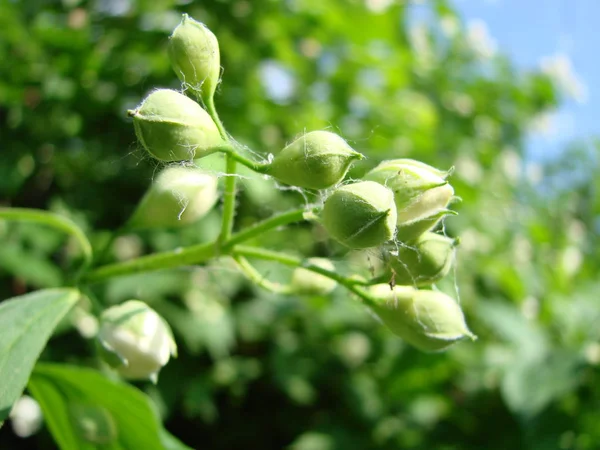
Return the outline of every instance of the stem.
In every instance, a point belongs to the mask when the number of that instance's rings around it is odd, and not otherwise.
[[[240,255],[235,255],[234,259],[241,271],[250,281],[268,291],[278,294],[289,294],[293,292],[290,286],[272,282],[268,280],[251,265],[246,258]]]
[[[233,155],[235,152],[232,147],[230,152],[226,152],[226,175],[221,233],[218,242],[222,244],[230,238],[232,232],[235,213],[236,175],[236,159]],[[232,141],[231,140],[219,117],[214,104],[214,97],[211,96],[206,102],[207,111],[215,123],[223,140],[228,143]]]
[[[236,181],[236,162],[231,154],[226,154],[226,175],[223,208],[223,212],[221,233],[218,241],[222,244],[230,238],[231,236],[234,221],[235,211]]]
[[[300,267],[327,277],[337,281],[338,283],[357,295],[368,304],[373,304],[375,300],[363,289],[357,285],[357,280],[353,280],[313,264],[305,260],[283,253],[261,248],[238,245],[233,251],[236,256],[245,256],[277,262],[293,267]]]
[[[202,263],[221,254],[228,254],[235,245],[248,240],[274,228],[303,220],[304,216],[304,209],[299,209],[271,217],[235,234],[218,249],[216,241],[154,254],[119,263],[102,266],[90,272],[84,277],[84,281],[88,283],[96,282],[118,276],[133,274]]]
[[[268,168],[270,167],[270,163],[261,163],[250,159],[238,153],[235,148],[229,145],[224,146],[220,146],[214,149],[214,151],[226,154],[236,161],[256,172],[264,174],[268,172]]]

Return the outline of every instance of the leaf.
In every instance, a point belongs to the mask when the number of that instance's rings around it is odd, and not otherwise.
[[[566,351],[556,351],[550,357],[539,360],[534,358],[515,360],[509,367],[503,380],[501,388],[503,399],[511,411],[525,419],[533,417],[540,413],[551,402],[562,397],[567,393],[574,390],[581,380],[577,373],[580,364],[579,355]]]
[[[79,298],[79,292],[74,289],[49,289],[13,298],[0,303],[0,422],[6,419],[13,404],[21,394],[25,386],[36,361],[57,324],[75,304]]]
[[[76,239],[82,250],[84,258],[80,271],[81,271],[91,263],[92,257],[92,248],[86,236],[76,223],[65,217],[43,210],[20,208],[0,208],[0,219],[15,221],[31,222],[46,225],[66,233]]]
[[[127,449],[162,450],[188,450],[190,449],[163,429],[149,398],[137,389],[123,382],[112,380],[95,370],[73,366],[43,363],[36,366],[28,385],[28,389],[40,405],[51,433],[62,450],[80,450],[93,449],[99,446],[113,450]]]

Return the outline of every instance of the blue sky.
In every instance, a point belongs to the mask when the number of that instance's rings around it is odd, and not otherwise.
[[[453,0],[466,23],[479,19],[486,23],[490,35],[497,43],[498,51],[509,55],[518,66],[524,68],[538,68],[543,58],[554,55],[565,55],[570,60],[573,71],[587,91],[581,100],[566,99],[552,121],[552,129],[546,133],[532,133],[528,141],[527,148],[529,155],[534,159],[555,154],[569,142],[600,135],[600,60],[599,56],[600,38],[600,0]]]

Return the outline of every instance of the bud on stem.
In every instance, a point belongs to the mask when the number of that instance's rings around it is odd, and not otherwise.
[[[143,302],[136,300],[130,300],[122,304],[109,308],[103,312],[98,337],[101,348],[101,356],[123,376],[132,379],[148,379],[156,381],[159,370],[166,365],[172,355],[176,357],[176,346],[170,328],[162,318],[152,309]]]
[[[322,212],[322,222],[329,234],[335,239],[348,247],[356,249],[374,247],[392,239],[395,230],[396,212],[392,191],[380,184],[370,181],[366,181],[343,186],[334,191],[325,203]]]
[[[174,71],[185,87],[191,91],[206,104],[211,102],[219,81],[220,69],[220,55],[218,41],[214,34],[202,23],[195,20],[184,14],[181,22],[175,29],[169,39],[168,52]]]
[[[218,200],[217,177],[207,173],[200,169],[191,167],[170,167],[163,170],[156,178],[141,201],[127,224],[127,228],[134,229],[177,227],[185,226],[202,218],[209,212]]]
[[[423,286],[430,285],[448,274],[454,260],[455,250],[458,240],[449,238],[445,236],[430,232],[426,232],[422,235],[410,246],[401,247],[396,255],[390,253],[389,266],[392,272],[391,279],[397,284]]]
[[[392,332],[420,350],[428,352],[434,352],[444,350],[461,340],[467,338],[474,340],[476,336],[468,330],[462,310],[456,301],[442,292],[427,290],[419,290],[406,286],[396,286],[392,289],[386,284],[372,286],[370,293],[376,302],[370,308]]]
[[[413,224],[416,222],[426,220],[446,209],[454,193],[453,189],[446,180],[449,173],[441,171],[418,161],[407,159],[398,159],[383,162],[364,176],[365,179],[378,182],[390,188],[394,193],[397,210],[397,226],[402,227]],[[430,222],[433,227],[437,221]]]
[[[303,135],[284,148],[273,160],[267,168],[266,173],[283,183],[309,189],[324,189],[335,185],[343,179],[353,161],[362,159],[363,155],[355,151],[337,134],[325,131],[313,131]]]
[[[143,147],[154,157],[163,161],[178,161],[204,157],[216,151],[218,147],[224,145],[218,129],[211,117],[200,105],[177,91],[166,89],[160,89],[153,92],[134,110],[127,112],[133,118],[136,134]]]

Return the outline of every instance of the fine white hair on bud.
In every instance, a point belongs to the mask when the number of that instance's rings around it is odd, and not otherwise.
[[[451,171],[442,171],[419,161],[408,159],[397,159],[383,162],[365,175],[364,179],[375,181],[385,185],[393,191],[397,210],[397,224],[399,228],[407,227],[421,221],[427,221],[428,227],[419,227],[415,233],[409,232],[405,228],[405,239],[409,241],[428,229],[433,228],[442,217],[454,194],[453,187],[446,181]],[[431,219],[437,216],[436,221]]]
[[[216,151],[223,143],[219,130],[210,115],[197,103],[179,92],[168,89],[158,89],[148,95],[136,109],[128,111],[128,115],[132,117],[136,134],[143,147],[154,157],[163,161],[176,161],[189,160],[206,156]]]
[[[403,246],[396,252],[388,254],[388,262],[391,273],[389,278],[399,285],[408,285],[427,286],[439,280],[448,274],[455,259],[455,250],[459,241],[433,232],[425,232],[410,246]]]
[[[392,289],[388,284],[381,284],[370,287],[370,294],[374,301],[371,308],[377,317],[395,334],[418,349],[428,352],[436,352],[445,350],[459,341],[465,339],[475,340],[476,336],[467,327],[462,310],[456,301],[442,292],[429,290],[418,290],[408,286],[396,286]]]
[[[376,247],[392,239],[395,230],[396,218],[396,209],[392,191],[381,184],[371,181],[365,181],[343,186],[335,190],[326,200],[322,212],[322,223],[329,234],[339,242],[348,247],[356,249]]]
[[[168,51],[173,69],[186,88],[191,91],[206,104],[211,101],[219,81],[220,71],[220,54],[218,41],[214,34],[202,23],[190,18],[187,14],[183,14],[182,21],[175,29],[169,39]]]
[[[103,312],[98,337],[101,355],[106,362],[113,367],[123,376],[130,379],[149,379],[155,382],[161,368],[167,364],[171,356],[176,356],[176,345],[171,330],[162,317],[146,304],[138,300],[130,300],[119,305],[109,308]]]
[[[168,167],[161,172],[153,182],[137,207],[126,226],[130,229],[140,229],[174,227],[185,226],[202,218],[213,208],[218,199],[218,178],[198,168],[190,167]]]
[[[278,153],[267,168],[266,173],[282,183],[294,186],[311,189],[324,189],[338,184],[345,176],[354,161],[362,159],[363,155],[353,150],[344,139],[334,133],[326,131],[313,131],[304,134],[295,140]]]

